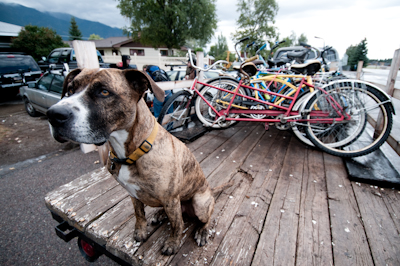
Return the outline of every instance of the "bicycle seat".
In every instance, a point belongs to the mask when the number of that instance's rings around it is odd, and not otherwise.
[[[254,76],[257,72],[258,70],[256,66],[253,62],[249,62],[247,63],[246,63],[242,65],[241,64],[241,69],[239,70],[243,73],[244,71],[247,75],[251,76]]]
[[[294,64],[291,66],[291,70],[296,73],[298,74],[309,75],[313,75],[318,72],[321,67],[321,65],[320,61],[316,60],[310,60],[309,62],[302,64]]]

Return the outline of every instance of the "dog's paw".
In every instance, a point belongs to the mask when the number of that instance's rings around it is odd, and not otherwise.
[[[173,239],[168,239],[167,242],[166,240],[162,249],[162,254],[168,256],[177,253],[179,249],[179,242],[178,242]]]
[[[164,210],[165,209],[161,209],[156,213],[155,213],[153,217],[150,220],[151,224],[153,225],[161,223],[161,222],[167,218],[167,216]]]
[[[147,240],[148,233],[147,235],[147,230],[137,230],[135,229],[133,236],[134,239],[138,242],[143,242]]]
[[[208,230],[205,228],[201,228],[197,230],[194,239],[195,237],[195,240],[198,245],[199,246],[203,246],[207,244],[208,236]]]
[[[203,245],[207,244],[208,236],[208,230],[205,228],[199,228],[194,236],[194,240],[196,240],[197,245],[200,247],[205,246]]]

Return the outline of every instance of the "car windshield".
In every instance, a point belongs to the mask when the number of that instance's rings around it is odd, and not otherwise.
[[[40,69],[33,59],[31,57],[25,56],[3,56],[5,57],[0,57],[0,74],[16,73],[17,72],[22,71],[26,72],[27,71],[40,71]]]
[[[96,49],[97,58],[98,56],[99,63],[104,63],[103,59],[102,58],[101,53],[97,50]],[[72,50],[72,61],[76,61],[76,57],[75,52],[76,51]]]

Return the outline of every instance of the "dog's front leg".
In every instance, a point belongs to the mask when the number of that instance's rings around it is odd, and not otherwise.
[[[170,237],[166,240],[162,249],[162,254],[167,255],[171,255],[177,253],[179,248],[180,242],[182,238],[183,227],[183,223],[181,205],[180,199],[176,198],[167,201],[164,205],[164,209],[167,215],[171,225],[172,231]]]
[[[147,223],[145,215],[144,206],[144,204],[140,201],[133,197],[131,197],[132,202],[134,206],[136,221],[134,235],[134,239],[139,242],[144,242],[147,238]]]

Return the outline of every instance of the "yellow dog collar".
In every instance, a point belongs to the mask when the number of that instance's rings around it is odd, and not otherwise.
[[[158,131],[158,123],[154,117],[155,123],[153,129],[149,137],[141,143],[141,145],[131,154],[126,158],[119,159],[113,152],[112,147],[110,151],[109,157],[112,162],[121,164],[130,165],[134,164],[140,157],[147,153],[151,150]]]

